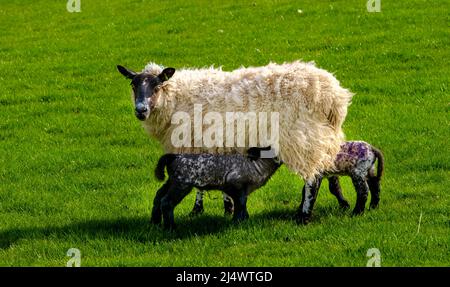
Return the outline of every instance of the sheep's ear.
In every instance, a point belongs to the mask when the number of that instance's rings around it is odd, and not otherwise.
[[[165,68],[158,76],[159,79],[163,82],[168,80],[172,77],[175,72],[175,69],[173,68]]]
[[[133,71],[126,68],[120,65],[117,65],[117,68],[120,73],[124,76],[129,79],[132,79],[138,74]]]

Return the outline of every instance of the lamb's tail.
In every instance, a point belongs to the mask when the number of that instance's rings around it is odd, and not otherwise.
[[[159,160],[155,169],[155,176],[158,180],[163,181],[165,178],[165,169],[168,164],[174,159],[174,155],[172,154],[166,154],[162,156],[161,156]]]
[[[376,148],[372,147],[372,151],[373,151],[378,161],[377,172],[377,179],[380,180],[383,174],[384,168],[384,157],[381,151]]]

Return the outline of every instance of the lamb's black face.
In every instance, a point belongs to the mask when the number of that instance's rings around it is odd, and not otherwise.
[[[120,73],[129,79],[131,79],[131,85],[133,90],[135,109],[135,114],[138,119],[142,121],[146,120],[149,116],[152,110],[155,106],[155,94],[163,83],[167,80],[171,78],[175,71],[175,69],[171,68],[167,68],[163,70],[160,74],[156,76],[148,74],[142,73],[139,74],[132,71],[121,66],[117,66]]]

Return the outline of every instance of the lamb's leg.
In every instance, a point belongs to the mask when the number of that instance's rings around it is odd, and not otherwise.
[[[163,226],[165,229],[172,230],[175,228],[174,215],[174,209],[182,200],[186,196],[187,196],[192,189],[192,186],[184,184],[175,183],[170,186],[166,195],[162,198],[161,203],[161,208],[163,216]]]
[[[341,187],[340,185],[338,176],[330,176],[329,178],[328,176],[329,188],[330,192],[337,198],[339,204],[342,209],[349,209],[350,207],[350,205],[346,199],[344,198]]]
[[[247,201],[247,193],[243,190],[234,190],[231,192],[227,192],[228,195],[231,196],[234,203],[234,208],[233,221],[235,222],[239,222],[244,220],[248,218],[249,216],[248,214],[246,205]]]
[[[190,214],[192,216],[198,215],[203,213],[204,212],[203,201],[203,191],[199,190],[197,190],[196,194],[196,198],[193,209],[192,210]]]
[[[380,200],[380,181],[378,177],[374,176],[369,176],[368,180],[367,181],[371,195],[370,208],[370,209],[374,209],[377,208]]]
[[[151,223],[156,224],[160,224],[162,219],[161,206],[161,200],[166,194],[170,185],[169,181],[167,181],[157,192],[154,198],[151,219]]]
[[[301,224],[308,224],[310,220],[312,213],[313,207],[317,197],[318,192],[320,188],[322,177],[316,177],[315,179],[307,182],[305,184],[302,191],[302,201],[298,211],[297,218],[297,222]]]
[[[233,199],[224,192],[223,193],[224,211],[225,215],[232,215],[234,211],[234,206]]]
[[[352,175],[352,181],[354,186],[357,193],[357,199],[355,207],[353,211],[353,215],[358,215],[363,213],[365,209],[365,203],[366,205],[369,189],[365,176],[361,175]]]

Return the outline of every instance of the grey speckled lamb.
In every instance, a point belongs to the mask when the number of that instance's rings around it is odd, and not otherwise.
[[[195,187],[201,190],[218,190],[222,191],[232,198],[234,203],[234,208],[233,221],[240,221],[248,218],[248,214],[246,206],[247,196],[252,192],[265,184],[282,163],[272,158],[261,158],[260,154],[263,149],[259,148],[249,148],[247,157],[240,154],[227,155],[207,154],[166,154],[159,159],[155,172],[156,177],[160,180],[164,180],[165,177],[164,172],[166,166],[169,177],[165,183],[157,192],[154,199],[151,222],[160,225],[162,218],[166,229],[174,229],[174,209],[191,190]]]
[[[337,198],[342,208],[349,208],[349,204],[342,195],[342,190],[340,186],[338,176],[350,176],[357,193],[357,199],[353,212],[354,216],[364,212],[369,190],[371,194],[370,208],[377,208],[380,198],[380,182],[384,168],[384,158],[382,152],[368,143],[361,141],[347,141],[341,145],[341,148],[334,162],[335,166],[333,170],[326,171],[312,180],[307,181],[303,189],[303,197],[297,218],[298,221],[304,224],[308,223],[311,217],[312,211],[323,177],[327,177],[329,182],[329,189]],[[375,165],[378,160],[377,170],[375,173]]]

